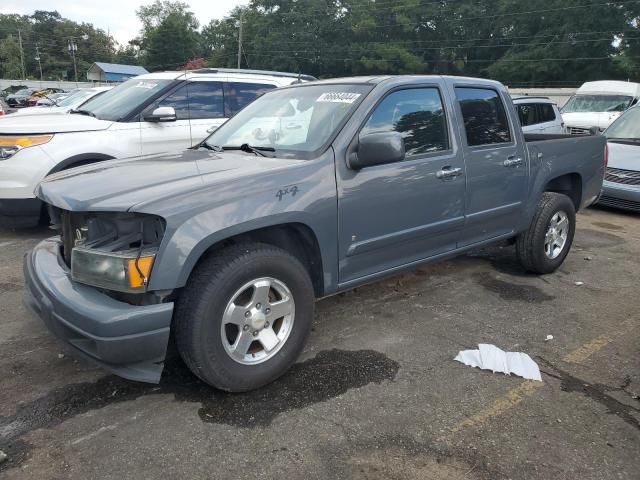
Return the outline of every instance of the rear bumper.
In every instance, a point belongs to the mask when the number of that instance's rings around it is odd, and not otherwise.
[[[174,303],[167,303],[144,306],[134,306],[114,299],[94,288],[73,282],[68,269],[59,256],[59,241],[54,238],[42,242],[24,257],[25,291],[25,303],[45,324],[53,334],[81,355],[119,376],[133,380],[154,383],[159,383],[167,348]]]
[[[630,186],[607,181],[603,182],[603,192],[598,202],[599,204],[632,211],[640,212],[640,186]]]
[[[36,226],[39,222],[42,208],[42,203],[38,198],[8,199],[0,199],[0,227],[17,228],[24,228]]]

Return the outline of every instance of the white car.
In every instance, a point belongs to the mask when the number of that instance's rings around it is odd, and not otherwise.
[[[524,134],[563,134],[567,132],[560,112],[557,106],[553,101],[546,97],[522,96],[524,97],[514,97],[513,102],[516,108]]]
[[[190,72],[166,72],[147,74],[133,78],[64,115],[57,115],[54,121],[50,115],[10,115],[0,118],[0,226],[25,227],[37,225],[41,214],[41,203],[34,195],[34,189],[43,178],[52,173],[77,166],[101,161],[183,150],[199,143],[236,112],[270,89],[315,79],[309,76],[276,72],[224,69],[201,69]]]
[[[38,105],[34,107],[28,107],[16,111],[12,116],[37,115],[64,114],[78,108],[93,98],[102,94],[110,90],[114,87],[91,87],[78,89],[71,92],[65,97],[60,100],[56,99],[56,105]],[[46,100],[46,98],[39,101]]]
[[[601,133],[628,108],[637,104],[640,99],[640,84],[631,82],[617,81],[594,81],[583,84],[574,95],[565,104],[561,110],[563,118],[567,127],[568,133],[581,135],[590,134],[590,130],[595,126]]]

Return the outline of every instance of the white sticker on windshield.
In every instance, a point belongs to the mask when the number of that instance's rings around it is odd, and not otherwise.
[[[323,93],[317,100],[317,102],[327,102],[342,103],[346,103],[350,104],[354,102],[361,94],[357,93],[337,92]]]
[[[157,85],[157,83],[151,83],[143,81],[139,81],[135,86],[134,84],[134,88],[138,88],[151,89],[155,88]]]

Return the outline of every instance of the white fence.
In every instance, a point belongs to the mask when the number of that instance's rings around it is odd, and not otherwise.
[[[0,79],[0,90],[13,85],[23,85],[30,88],[44,89],[47,88],[61,88],[65,90],[69,90],[77,88],[108,85],[108,83],[92,82],[80,82],[58,81],[21,80],[12,80]]]

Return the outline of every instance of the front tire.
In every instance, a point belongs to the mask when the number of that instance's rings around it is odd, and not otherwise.
[[[552,192],[544,192],[529,229],[519,235],[516,240],[516,254],[523,267],[528,271],[540,274],[546,274],[554,272],[563,262],[570,250],[575,233],[576,221],[575,207],[571,199],[565,195]]]
[[[295,361],[301,352],[310,331],[313,318],[315,295],[309,274],[299,260],[280,248],[258,243],[244,243],[224,248],[204,259],[194,270],[177,303],[174,318],[174,329],[177,347],[182,358],[195,375],[207,383],[222,390],[240,392],[258,388],[280,377]]]

